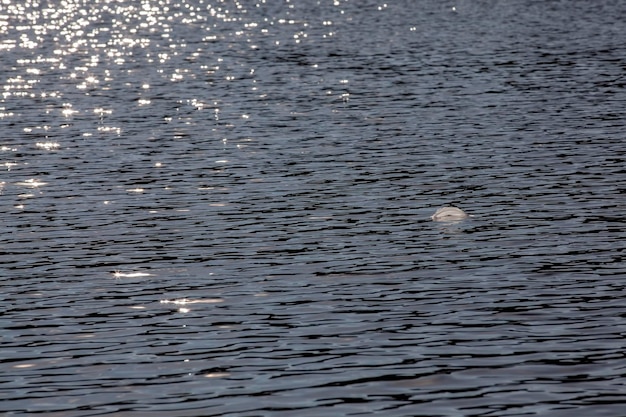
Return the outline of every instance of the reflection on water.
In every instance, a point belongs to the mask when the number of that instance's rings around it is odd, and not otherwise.
[[[228,1],[90,2],[78,0],[56,4],[45,2],[0,3],[0,175],[3,348],[0,412],[7,414],[84,415],[319,415],[380,414],[395,416],[520,415],[624,415],[622,334],[624,209],[623,197],[624,46],[622,32],[626,9],[620,2],[413,2],[246,2]],[[444,204],[461,207],[473,216],[458,222],[433,222],[430,216]]]

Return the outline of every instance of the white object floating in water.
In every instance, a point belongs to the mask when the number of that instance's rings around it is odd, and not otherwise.
[[[456,221],[464,219],[470,216],[459,208],[449,206],[447,207],[443,207],[437,210],[431,217],[432,220],[437,221]]]

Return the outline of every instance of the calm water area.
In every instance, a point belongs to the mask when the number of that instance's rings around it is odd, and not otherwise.
[[[0,10],[0,416],[193,416],[383,416],[462,417],[467,416],[626,417],[626,2],[619,0],[317,0],[64,0],[4,0]],[[433,222],[429,216],[444,205],[458,206],[473,216],[457,222]]]

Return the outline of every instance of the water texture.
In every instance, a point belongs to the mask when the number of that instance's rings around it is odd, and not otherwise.
[[[626,3],[619,1],[450,0],[398,1],[130,1],[0,2],[0,307],[0,413],[7,416],[349,416],[626,416],[625,299],[626,181],[624,145],[626,126]],[[459,222],[433,222],[429,217],[443,205],[457,205],[472,216]]]

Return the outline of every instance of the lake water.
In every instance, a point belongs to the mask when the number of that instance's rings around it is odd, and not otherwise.
[[[0,413],[6,416],[360,416],[626,416],[626,262],[626,142],[626,2],[615,0],[585,1],[483,0],[365,1],[69,0],[65,2],[33,1],[0,3],[0,288],[1,292]],[[460,222],[433,222],[429,217],[442,205],[456,205],[473,216]]]

